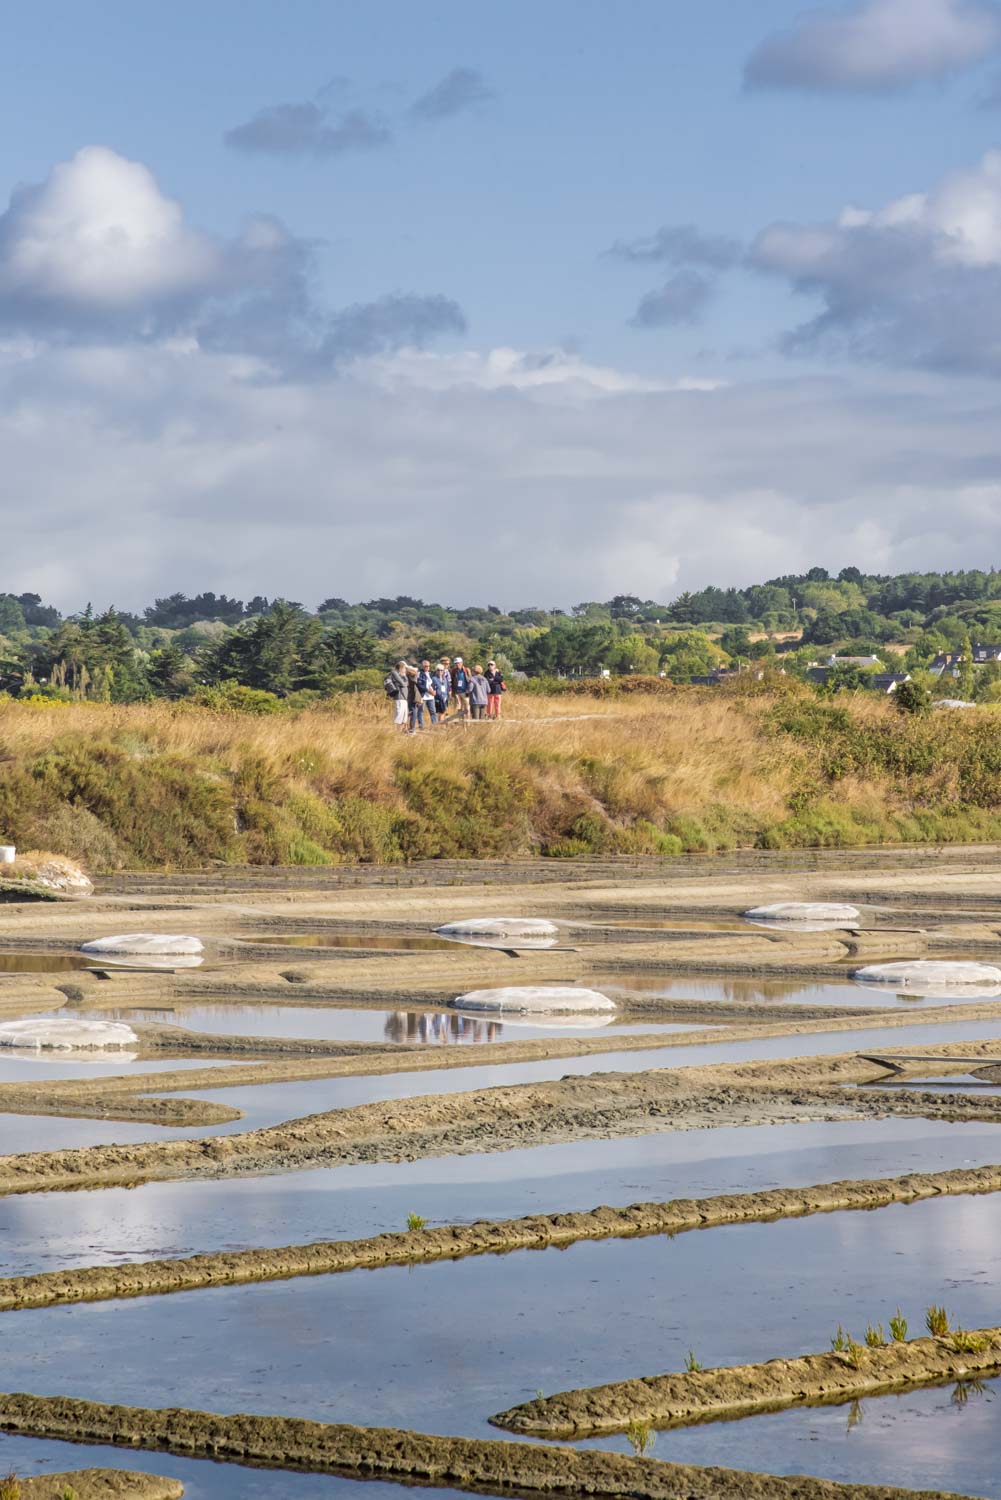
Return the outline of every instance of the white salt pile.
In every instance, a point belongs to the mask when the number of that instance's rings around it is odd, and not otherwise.
[[[846,904],[799,902],[780,902],[749,909],[744,915],[746,919],[758,922],[812,922],[856,925],[860,919],[860,913],[856,907]]]
[[[131,1047],[138,1042],[137,1034],[125,1023],[93,1020],[38,1017],[0,1023],[0,1046],[38,1049],[89,1050]]]
[[[490,917],[448,923],[436,929],[440,935],[452,937],[498,937],[511,938],[534,937],[554,937],[559,934],[555,924],[545,919]]]
[[[524,1014],[575,1013],[613,1011],[616,1003],[603,994],[588,989],[569,986],[514,986],[473,991],[459,996],[450,1003],[455,1008],[468,1011],[511,1012]]]
[[[202,954],[203,946],[202,941],[193,936],[146,933],[134,933],[95,939],[82,944],[81,951],[91,954],[104,955],[124,954],[145,956],[149,955],[172,956]]]
[[[853,978],[858,983],[871,986],[893,986],[899,991],[927,997],[940,993],[951,994],[958,988],[970,999],[995,997],[1001,994],[1001,968],[993,965],[970,961],[915,960],[872,964],[854,971]]]

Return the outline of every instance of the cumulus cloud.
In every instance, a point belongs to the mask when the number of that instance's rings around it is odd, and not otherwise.
[[[367,151],[386,146],[392,141],[392,133],[384,122],[361,109],[351,109],[337,116],[330,115],[326,109],[313,102],[281,104],[260,109],[250,120],[225,132],[223,141],[232,148],[246,153],[267,154],[283,157],[303,156],[330,157],[357,151]]]
[[[728,236],[706,235],[692,224],[661,226],[651,235],[630,240],[618,240],[605,252],[606,256],[635,264],[663,263],[675,266],[700,266],[718,270],[732,268],[739,260],[743,251],[740,242]]]
[[[333,380],[302,380],[266,389],[248,377],[247,360],[178,344],[134,348],[66,347],[0,351],[0,440],[5,456],[5,487],[32,514],[32,528],[9,527],[4,560],[9,587],[34,589],[70,608],[92,599],[132,608],[171,589],[221,588],[242,597],[261,591],[310,600],[403,592],[441,597],[442,563],[427,537],[491,529],[491,575],[499,603],[571,602],[626,591],[657,598],[707,582],[747,582],[813,564],[821,537],[828,567],[856,563],[876,569],[965,565],[971,555],[992,553],[1001,493],[1001,430],[994,387],[921,376],[759,382],[706,391],[651,389],[624,370],[605,392],[514,382],[468,379],[469,372],[513,365],[517,375],[543,361],[524,352],[463,351],[462,356],[371,356]],[[93,547],[96,533],[115,535],[115,549]],[[59,548],[38,549],[37,535],[58,536]],[[471,574],[459,603],[477,597]]]
[[[675,273],[659,288],[648,293],[642,297],[630,322],[635,328],[648,329],[697,323],[715,293],[715,282],[695,270],[685,269]]]
[[[71,160],[57,165],[44,183],[16,188],[7,209],[0,217],[0,318],[111,315],[185,298],[221,281],[226,257],[218,243],[186,225],[180,204],[164,195],[146,166],[94,145],[78,152]]]
[[[763,272],[785,277],[798,292],[820,296],[824,311],[788,336],[787,345],[793,349],[824,347],[896,362],[1001,374],[1001,151],[990,151],[975,168],[951,173],[930,192],[909,194],[874,210],[848,207],[833,222],[816,224],[776,223],[761,232],[751,252],[751,263]]]
[[[432,123],[454,116],[491,100],[496,96],[479,71],[468,67],[455,67],[411,105],[409,113],[413,120],[424,123]]]
[[[44,183],[17,189],[0,220],[0,332],[81,342],[144,340],[183,336],[214,352],[250,355],[269,363],[272,376],[320,372],[358,356],[408,346],[424,347],[438,335],[463,331],[466,322],[457,304],[443,295],[402,292],[335,311],[321,305],[313,292],[315,245],[296,237],[275,216],[258,214],[231,240],[207,235],[188,224],[179,203],[164,194],[147,167],[102,147],[88,147],[54,168]]]
[[[1001,43],[1001,14],[993,0],[856,0],[851,4],[805,12],[792,27],[767,38],[750,57],[745,68],[745,85],[754,88],[795,88],[812,90],[889,91],[926,79],[942,77],[979,62]]]

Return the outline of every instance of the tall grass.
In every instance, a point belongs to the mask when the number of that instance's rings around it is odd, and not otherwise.
[[[502,723],[455,725],[408,739],[392,729],[384,700],[360,695],[332,706],[272,716],[241,715],[164,703],[130,706],[75,704],[50,709],[0,701],[0,834],[5,840],[67,854],[93,869],[192,867],[212,861],[293,864],[526,855],[667,854],[744,846],[790,847],[906,839],[996,837],[1001,833],[1001,777],[994,776],[994,717],[987,732],[963,716],[910,722],[883,703],[833,707],[790,693],[780,699],[682,691],[660,697],[640,694],[611,699],[508,697]]]

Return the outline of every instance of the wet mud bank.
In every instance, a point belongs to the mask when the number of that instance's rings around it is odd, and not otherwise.
[[[179,1500],[185,1491],[183,1485],[176,1480],[136,1471],[109,1469],[85,1469],[28,1478],[18,1478],[17,1500],[63,1500],[70,1494],[74,1500]]]
[[[320,1423],[298,1418],[217,1414],[179,1409],[161,1410],[21,1394],[0,1396],[0,1429],[40,1437],[105,1443],[289,1469],[426,1483],[495,1494],[627,1497],[631,1500],[961,1500],[942,1491],[903,1490],[877,1485],[847,1485],[805,1477],[786,1478],[719,1468],[706,1469],[595,1450],[589,1451],[494,1440],[436,1437],[406,1430]]]
[[[499,1151],[590,1137],[608,1139],[667,1130],[712,1126],[877,1118],[893,1115],[956,1120],[1001,1121],[1001,1100],[992,1097],[935,1099],[903,1090],[880,1091],[844,1088],[840,1084],[877,1080],[886,1070],[855,1058],[832,1058],[626,1073],[571,1074],[558,1081],[505,1085],[471,1091],[396,1098],[322,1113],[235,1134],[48,1152],[28,1152],[0,1157],[0,1193],[100,1186],[187,1177],[277,1172],[305,1168]],[[981,1044],[962,1044],[980,1061],[989,1055]],[[233,1070],[226,1070],[225,1085],[234,1085]]]
[[[774,1062],[769,1060],[621,1073],[572,1071],[559,1080],[495,1085],[466,1092],[448,1090],[436,1094],[390,1093],[388,1097],[214,1137],[138,1143],[125,1150],[112,1145],[0,1157],[0,1192],[31,1190],[48,1186],[97,1185],[191,1176],[267,1172],[444,1155],[490,1152],[597,1137],[604,1138],[707,1126],[919,1116],[929,1119],[989,1122],[1001,1120],[1001,1101],[987,1095],[934,1097],[901,1089],[849,1088],[846,1084],[878,1081],[887,1070],[863,1058],[837,1055]],[[155,1083],[232,1089],[241,1081],[236,1067]],[[962,1043],[954,1049],[957,1065],[997,1059],[984,1043]],[[661,1056],[657,1052],[636,1059],[641,1063]],[[132,1079],[123,1079],[124,1089],[136,1087]],[[168,1113],[161,1123],[175,1123]]]
[[[326,1274],[565,1246],[581,1241],[677,1234],[723,1226],[846,1211],[863,1211],[935,1197],[988,1194],[1001,1190],[1000,1165],[931,1173],[913,1173],[890,1179],[837,1182],[796,1189],[786,1188],[657,1203],[637,1203],[625,1208],[600,1207],[584,1212],[527,1215],[514,1219],[386,1233],[361,1239],[318,1242],[274,1248],[197,1254],[189,1257],[94,1266],[0,1279],[0,1311],[129,1298]],[[520,1412],[550,1411],[549,1402],[516,1409]],[[498,1418],[498,1425],[512,1425],[512,1430],[537,1431],[535,1427],[513,1425]],[[916,1344],[892,1346],[894,1351],[919,1350]]]
[[[736,1419],[800,1404],[841,1402],[922,1385],[995,1374],[1001,1366],[1001,1328],[993,1327],[940,1337],[928,1337],[871,1348],[771,1360],[764,1363],[641,1378],[539,1398],[491,1417],[492,1424],[513,1432],[555,1438],[622,1432],[636,1420],[661,1428],[707,1421]]]
[[[935,1058],[975,1059],[984,1064],[1001,1062],[1001,1025],[996,1021],[960,1020],[944,1012],[940,1022],[923,1016],[918,1026],[895,1025],[913,1017],[890,1017],[890,1023],[812,1022],[606,1038],[547,1038],[466,1048],[333,1046],[290,1056],[265,1054],[243,1062],[234,1060],[235,1048],[220,1047],[217,1065],[196,1069],[189,1059],[153,1078],[133,1071],[114,1076],[25,1080],[0,1084],[0,1114],[42,1114],[127,1121],[177,1127],[224,1123],[240,1117],[240,1112],[225,1114],[225,1103],[168,1097],[184,1089],[204,1091],[325,1079],[376,1077],[463,1069],[484,1072],[501,1064],[514,1068],[570,1061],[569,1075],[587,1073],[586,1060],[593,1060],[594,1072],[610,1072],[609,1060],[622,1052],[624,1069],[673,1069],[702,1085],[731,1078],[727,1071],[742,1066],[741,1078],[767,1086],[788,1082],[823,1084],[875,1082],[890,1072],[867,1060],[876,1051],[899,1052],[904,1045],[919,1062],[923,1052],[934,1052]],[[798,1038],[816,1037],[815,1062],[792,1056]],[[855,1057],[837,1051],[843,1034],[847,1043],[857,1042]],[[156,1033],[193,1036],[170,1028],[155,1028]],[[298,1050],[279,1043],[280,1053]],[[942,1044],[936,1048],[928,1038],[937,1036]]]

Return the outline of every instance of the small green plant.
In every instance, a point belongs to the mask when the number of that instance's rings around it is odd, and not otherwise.
[[[866,1348],[849,1335],[845,1352],[847,1360],[851,1367],[857,1370],[863,1367],[866,1357]]]
[[[926,1327],[931,1335],[937,1337],[943,1337],[949,1334],[950,1330],[949,1317],[945,1308],[938,1305],[930,1305],[926,1312]]]
[[[654,1434],[649,1422],[636,1418],[631,1421],[626,1428],[626,1435],[635,1456],[642,1456],[651,1448],[654,1438]]]
[[[685,1366],[687,1372],[692,1373],[700,1372],[704,1370],[704,1366],[695,1356],[694,1350],[690,1349],[687,1356]]]
[[[831,1341],[831,1347],[834,1352],[844,1352],[848,1346],[849,1339],[840,1323],[835,1334]]]
[[[21,1500],[22,1492],[21,1483],[15,1472],[11,1470],[4,1476],[0,1477],[0,1500]]]
[[[898,1306],[895,1314],[889,1320],[889,1325],[892,1338],[894,1342],[903,1342],[907,1340],[908,1326],[908,1321],[902,1314]]]
[[[882,1347],[885,1343],[884,1329],[882,1324],[875,1325],[867,1323],[864,1336],[865,1343],[867,1347],[872,1348]]]
[[[988,1341],[984,1336],[975,1334],[969,1331],[958,1328],[952,1332],[952,1345],[957,1352],[968,1353],[976,1353],[983,1352],[987,1347]]]
[[[413,1212],[408,1213],[407,1225],[408,1231],[419,1231],[426,1227],[426,1219],[418,1214]]]
[[[65,1486],[60,1495],[60,1500],[78,1500],[77,1493],[71,1486]]]
[[[544,1400],[544,1393],[542,1388],[537,1388],[537,1399],[541,1401]]]

